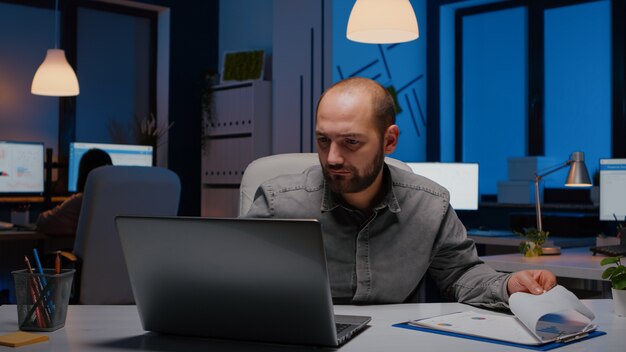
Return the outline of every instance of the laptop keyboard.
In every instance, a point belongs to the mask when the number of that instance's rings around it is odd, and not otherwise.
[[[350,324],[347,324],[337,323],[335,324],[337,333],[338,334],[340,333],[353,325]]]
[[[599,253],[600,254],[610,256],[626,256],[626,245],[607,245],[609,246],[605,246],[591,247],[590,249],[594,254],[594,255]]]

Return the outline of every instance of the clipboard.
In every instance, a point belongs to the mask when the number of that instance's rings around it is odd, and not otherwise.
[[[451,332],[442,330],[432,329],[424,327],[420,327],[409,324],[409,322],[405,322],[392,325],[394,327],[431,333],[484,342],[533,350],[538,351],[546,351],[569,345],[578,342],[601,336],[606,334],[606,332],[596,330],[589,332],[580,334],[563,339],[539,345],[529,345],[482,337]]]

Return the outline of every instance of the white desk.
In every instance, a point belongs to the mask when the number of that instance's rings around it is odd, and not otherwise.
[[[113,351],[118,352],[139,350],[164,352],[169,351],[312,351],[328,350],[319,348],[238,342],[176,336],[167,336],[148,333],[142,330],[135,306],[70,306],[65,328],[49,333],[50,341],[22,347],[18,351]],[[392,324],[413,319],[475,308],[456,303],[433,303],[427,304],[384,305],[372,306],[336,306],[335,310],[337,314],[356,314],[373,316],[370,327],[340,349],[340,351],[475,351],[485,352],[518,350],[512,347],[392,327]],[[623,349],[626,318],[620,318],[613,314],[612,300],[586,300],[582,301],[596,314],[596,322],[607,335],[576,343],[556,350],[560,352],[571,351],[618,351]],[[0,306],[0,334],[17,331],[17,315],[15,305]],[[252,319],[246,323],[263,323],[262,316],[258,320]],[[0,350],[13,350],[10,348],[0,346]]]
[[[562,249],[561,255],[552,255],[533,257],[525,257],[519,253],[487,256],[480,257],[484,262],[496,270],[504,272],[513,272],[521,270],[527,270],[544,269],[552,271],[558,277],[562,277],[593,280],[602,280],[601,275],[603,270],[599,263],[603,257],[599,255],[593,256],[588,247]]]

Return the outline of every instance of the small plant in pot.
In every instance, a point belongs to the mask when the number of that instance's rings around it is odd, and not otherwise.
[[[529,257],[540,256],[542,253],[542,246],[545,242],[548,236],[549,236],[549,232],[541,230],[541,231],[535,228],[524,228],[523,232],[515,232],[526,239],[520,243],[519,248],[520,251],[524,256]]]
[[[621,262],[619,257],[607,257],[600,262],[601,266],[609,266],[603,271],[602,278],[605,279],[610,280],[612,288],[612,295],[614,304],[615,312],[618,316],[626,316],[626,267]]]

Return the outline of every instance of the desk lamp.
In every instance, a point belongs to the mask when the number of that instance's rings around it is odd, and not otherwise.
[[[568,175],[564,185],[567,187],[588,187],[592,186],[584,160],[584,152],[573,152],[568,160],[562,164],[554,166],[543,170],[544,172],[540,174],[537,171],[534,175],[535,196],[536,208],[536,213],[537,231],[543,231],[542,226],[541,211],[539,191],[539,183],[542,178],[568,166],[570,167]],[[560,250],[557,246],[545,252],[547,254],[559,254]]]

